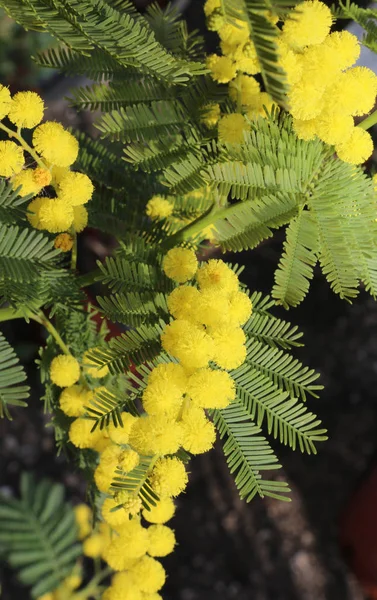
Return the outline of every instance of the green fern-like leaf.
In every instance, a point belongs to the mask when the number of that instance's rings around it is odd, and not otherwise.
[[[284,252],[280,260],[278,268],[275,272],[275,285],[272,291],[272,296],[285,307],[294,306],[298,305],[303,299],[307,293],[309,288],[309,282],[313,276],[313,269],[317,261],[317,256],[319,245],[319,233],[317,227],[317,223],[309,211],[301,211],[297,217],[291,221],[287,229],[287,237],[284,246]]]
[[[5,547],[8,561],[11,566],[17,570],[19,579],[22,583],[31,587],[32,598],[38,598],[56,589],[72,571],[77,558],[81,553],[81,547],[78,541],[78,534],[72,507],[64,501],[64,489],[62,485],[50,483],[47,479],[37,484],[29,474],[23,474],[21,481],[21,500],[0,496],[0,543]]]
[[[214,422],[224,443],[224,451],[230,471],[233,475],[241,497],[249,503],[257,494],[262,497],[271,497],[281,500],[290,500],[286,495],[290,491],[286,483],[278,480],[269,480],[262,477],[263,472],[282,468],[281,467],[273,451],[266,439],[262,436],[260,428],[251,422],[248,412],[239,403],[235,402],[225,409],[213,411]]]
[[[140,456],[140,462],[133,470],[126,474],[121,471],[121,469],[117,468],[111,487],[111,491],[114,493],[121,491],[126,491],[133,495],[139,495],[141,501],[145,509],[147,510],[156,505],[159,498],[157,494],[153,490],[148,480],[148,475],[152,468],[156,458],[152,456]]]
[[[26,379],[26,375],[23,367],[19,364],[19,360],[14,351],[0,331],[0,418],[4,417],[11,418],[8,408],[8,406],[27,406],[26,400],[29,396],[29,386],[25,385],[21,385]]]

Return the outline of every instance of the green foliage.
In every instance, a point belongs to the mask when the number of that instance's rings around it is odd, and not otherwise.
[[[29,386],[25,385],[21,385],[26,379],[26,375],[23,367],[19,364],[19,360],[14,351],[0,331],[0,417],[3,418],[4,416],[11,420],[8,406],[27,406],[26,400],[29,396]]]
[[[16,190],[13,189],[12,185],[4,180],[0,180],[0,223],[4,224],[11,225],[25,221],[25,203],[31,199],[31,196],[21,197],[19,195],[20,187]]]
[[[158,495],[154,492],[150,485],[148,478],[148,474],[151,470],[153,466],[155,458],[152,456],[140,456],[140,461],[137,467],[128,473],[123,473],[121,469],[117,468],[115,476],[111,486],[111,491],[114,492],[125,491],[131,494],[138,494],[143,505],[147,510],[156,505],[156,504],[159,499]]]
[[[55,589],[71,573],[77,558],[81,552],[81,547],[78,542],[74,513],[71,505],[64,501],[64,487],[59,484],[54,484],[47,480],[36,483],[30,475],[23,473],[21,481],[21,499],[17,499],[0,496],[0,545],[5,551],[10,565],[18,571],[18,577],[22,583],[31,587],[32,598],[37,598]]]
[[[365,31],[365,33],[361,40],[362,44],[369,48],[376,53],[377,49],[377,10],[374,8],[362,8],[350,0],[346,0],[343,2],[339,0],[339,7],[333,5],[332,10],[334,15],[338,18],[351,19],[360,25]]]
[[[247,411],[237,403],[234,403],[222,411],[213,411],[214,422],[219,431],[221,439],[225,438],[224,451],[230,471],[233,475],[241,497],[247,501],[252,500],[256,494],[262,497],[268,496],[281,500],[290,500],[283,494],[288,494],[290,490],[285,482],[277,480],[267,480],[262,478],[262,472],[282,468],[266,439],[260,434],[261,430],[252,422]]]
[[[56,61],[73,61],[88,57],[96,64],[96,57],[92,55],[93,49],[97,50],[99,63],[103,65],[111,72],[116,68],[127,71],[129,67],[136,68],[145,74],[169,83],[176,84],[184,83],[193,76],[202,72],[203,67],[194,61],[174,57],[157,39],[147,20],[137,13],[130,3],[124,10],[118,10],[104,0],[76,1],[68,3],[64,0],[32,0],[2,0],[2,5],[11,17],[26,28],[39,31],[47,31],[70,49],[53,51],[47,54],[47,60],[40,60],[43,66],[57,66]]]
[[[237,0],[225,0],[221,3],[227,22],[234,23],[235,19],[247,20],[250,28],[250,37],[254,44],[261,69],[261,73],[266,90],[277,103],[284,106],[286,101],[287,84],[285,78],[285,73],[279,64],[279,60],[276,42],[279,34],[279,30],[267,17],[267,11],[271,11],[271,15],[281,16],[289,8],[293,7],[297,2],[285,0],[279,0],[272,2],[268,0],[243,0],[240,2]]]

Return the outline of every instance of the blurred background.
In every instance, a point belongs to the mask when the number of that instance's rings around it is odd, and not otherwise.
[[[303,305],[287,314],[282,308],[278,315],[291,320],[304,331],[306,347],[296,350],[296,357],[321,373],[321,382],[325,387],[319,400],[309,400],[311,409],[318,414],[329,431],[329,441],[320,445],[318,456],[307,457],[274,443],[283,465],[283,476],[289,481],[292,491],[292,503],[257,499],[248,504],[240,501],[220,448],[194,459],[190,465],[191,481],[186,494],[181,497],[173,524],[179,545],[171,556],[163,562],[169,575],[163,594],[167,600],[377,600],[377,305],[363,291],[352,306],[338,299],[318,272]],[[42,393],[35,364],[38,347],[45,341],[37,323],[13,322],[0,326],[27,368],[32,394],[28,409],[12,410],[14,421],[0,421],[0,492],[17,489],[21,470],[34,470],[39,478],[47,476],[66,485],[68,498],[74,503],[85,501],[85,483],[79,472],[74,472],[63,456],[55,457],[53,433],[40,400]],[[40,92],[48,107],[47,116],[96,135],[92,115],[76,113],[65,99],[72,87],[85,81],[65,78],[55,72],[37,68],[31,58],[34,53],[52,42],[47,35],[25,32],[5,16],[0,8],[0,83],[10,86],[12,92],[28,89]],[[247,267],[241,279],[252,289],[269,293],[282,242],[279,233],[273,241],[236,258]],[[79,269],[85,273],[111,250],[114,241],[89,229],[80,236]],[[28,600],[28,591],[18,585],[13,573],[2,564],[0,568],[1,600]],[[204,29],[201,0],[180,0],[178,5],[192,28]],[[361,61],[377,72],[377,57],[367,51],[362,56]],[[373,174],[376,170],[377,153],[365,167]],[[215,49],[216,35],[209,34],[208,49]],[[146,5],[139,1],[140,11]]]

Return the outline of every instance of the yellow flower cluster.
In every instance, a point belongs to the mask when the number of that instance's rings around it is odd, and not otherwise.
[[[351,164],[359,164],[368,159],[374,149],[370,133],[355,126],[353,117],[367,114],[374,106],[377,90],[377,76],[367,67],[352,67],[360,55],[360,45],[357,37],[346,31],[330,33],[332,18],[330,9],[323,3],[317,0],[307,0],[296,6],[284,23],[279,40],[279,49],[281,65],[285,70],[290,87],[287,100],[290,111],[293,117],[293,128],[300,139],[310,140],[318,137],[324,142],[334,146],[340,159]]]
[[[220,1],[206,0],[204,7],[208,29],[217,32],[220,38],[220,47],[223,55],[213,54],[207,57],[207,67],[210,71],[213,79],[219,83],[224,84],[229,83],[229,95],[237,104],[237,113],[221,116],[220,105],[213,103],[202,107],[202,122],[209,128],[214,128],[218,123],[218,132],[220,141],[233,144],[241,143],[244,138],[244,132],[249,131],[249,123],[245,116],[246,115],[250,120],[259,116],[266,117],[266,110],[270,112],[273,105],[272,100],[268,94],[261,91],[259,83],[253,76],[260,73],[260,67],[255,47],[250,38],[249,28],[247,22],[241,19],[233,19],[231,23],[227,21],[223,12]],[[274,23],[278,20],[266,11],[267,18]]]
[[[104,600],[157,598],[165,580],[165,572],[158,560],[172,552],[175,545],[175,534],[165,523],[172,518],[175,509],[173,499],[184,491],[189,480],[184,463],[175,454],[181,448],[193,454],[199,454],[210,450],[215,440],[215,427],[206,414],[206,409],[222,409],[235,399],[235,384],[227,370],[238,367],[246,358],[245,336],[241,327],[248,319],[252,309],[250,299],[240,290],[237,275],[222,260],[211,260],[199,267],[194,251],[184,248],[174,248],[165,255],[163,263],[164,273],[178,284],[168,298],[168,307],[173,319],[161,334],[162,347],[172,356],[169,362],[161,362],[152,368],[142,394],[143,414],[137,417],[125,412],[121,413],[122,427],[111,423],[105,428],[92,431],[93,421],[85,417],[87,407],[105,388],[96,386],[95,381],[105,376],[108,371],[97,367],[86,351],[80,361],[70,355],[59,355],[53,359],[50,369],[51,382],[63,388],[59,401],[61,410],[72,419],[68,438],[78,448],[95,450],[98,454],[98,463],[94,473],[94,480],[98,489],[104,496],[101,509],[101,522],[92,530],[93,515],[86,505],[76,506],[75,513],[84,554],[92,558],[102,558],[117,573],[103,596]],[[113,482],[119,473],[127,474],[134,470],[145,456],[152,456],[148,477],[150,486],[160,499],[155,506],[145,510],[138,494],[125,491],[114,491]]]
[[[84,205],[91,199],[94,190],[91,180],[84,174],[70,170],[78,155],[79,146],[76,138],[57,122],[46,122],[41,124],[44,112],[44,102],[36,92],[20,92],[11,97],[9,90],[0,84],[0,119],[7,117],[18,129],[14,132],[0,125],[13,140],[0,141],[0,176],[10,178],[14,189],[20,188],[19,194],[35,196],[27,208],[27,217],[31,225],[37,229],[43,229],[53,233],[64,232],[71,228],[76,232],[80,232],[87,226],[88,214]],[[68,234],[58,235],[55,241],[55,247],[67,252],[72,248],[73,240]],[[33,147],[27,144],[20,133],[22,128],[34,129],[32,136]],[[25,166],[25,152],[37,163],[37,167]],[[54,197],[49,191],[54,190]]]
[[[165,498],[149,511],[144,510],[143,515],[151,524],[144,528],[139,516],[134,516],[131,521],[128,516],[124,519],[118,516],[122,509],[115,510],[115,506],[106,505],[110,499],[105,500],[102,510],[102,516],[111,516],[111,524],[102,521],[93,531],[92,527],[93,515],[91,510],[87,505],[82,504],[75,507],[75,514],[80,538],[83,542],[83,551],[86,556],[93,559],[102,558],[116,572],[109,587],[102,596],[108,600],[129,599],[161,598],[158,593],[165,581],[165,571],[157,558],[165,557],[173,551],[176,543],[174,531],[164,523],[174,515],[174,505],[170,498]],[[116,502],[119,506],[120,499]],[[55,596],[51,597],[56,600]]]

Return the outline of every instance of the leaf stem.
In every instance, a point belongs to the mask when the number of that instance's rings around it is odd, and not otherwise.
[[[377,108],[376,110],[372,112],[369,116],[364,119],[359,123],[358,122],[358,127],[363,128],[361,129],[367,130],[373,126],[377,124]]]
[[[47,166],[42,160],[32,147],[26,142],[19,131],[15,131],[9,128],[0,122],[0,128],[7,133],[10,138],[15,138],[21,145],[34,159],[38,165],[44,169],[48,170]]]
[[[41,310],[36,314],[24,309],[15,309],[11,307],[0,308],[0,322],[23,318],[27,321],[31,319],[43,326],[50,333],[64,353],[69,355],[70,353],[68,346],[65,343],[56,329],[53,325],[44,314]]]
[[[70,351],[68,347],[65,343],[56,329],[52,324],[47,318],[41,310],[37,315],[30,315],[30,318],[44,326],[45,328],[55,340],[58,345],[65,354],[70,355]]]
[[[206,227],[212,224],[220,218],[224,218],[231,207],[226,207],[219,210],[217,205],[213,205],[209,210],[194,221],[183,228],[171,236],[168,237],[162,244],[162,248],[169,249],[177,245],[194,237]]]

